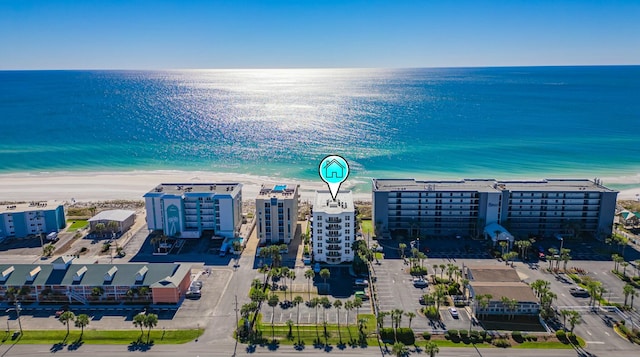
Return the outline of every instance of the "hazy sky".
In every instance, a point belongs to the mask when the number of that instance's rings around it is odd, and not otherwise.
[[[600,64],[640,64],[640,0],[622,1],[559,0],[551,1],[489,1],[373,0],[351,1],[273,0],[183,1],[0,0],[0,69],[66,69],[73,68],[118,69],[342,67],[422,67]]]

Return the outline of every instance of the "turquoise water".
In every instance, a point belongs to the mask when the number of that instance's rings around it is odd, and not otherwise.
[[[340,154],[349,161],[351,182],[365,186],[370,177],[462,178],[471,177],[517,178],[570,177],[605,177],[605,184],[631,186],[640,182],[640,66],[610,67],[557,67],[383,70],[335,69],[158,71],[0,71],[0,173],[70,171],[190,170],[238,173],[318,181],[318,162],[328,154]]]

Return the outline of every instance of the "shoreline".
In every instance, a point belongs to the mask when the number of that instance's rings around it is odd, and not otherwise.
[[[98,172],[77,172],[71,171],[28,173],[18,173],[0,174],[0,201],[29,201],[44,200],[67,201],[97,201],[122,199],[127,200],[143,200],[143,195],[160,183],[234,182],[239,182],[243,184],[243,196],[244,200],[256,198],[262,184],[269,186],[282,183],[289,184],[300,184],[300,196],[302,201],[313,200],[315,190],[326,189],[326,185],[321,181],[300,180],[244,174],[197,171],[160,170],[156,171]],[[362,191],[363,185],[361,180],[348,180],[343,184],[342,189],[353,189],[354,200],[371,202],[371,190]],[[636,187],[626,188],[619,191],[618,200],[640,200],[640,182]]]

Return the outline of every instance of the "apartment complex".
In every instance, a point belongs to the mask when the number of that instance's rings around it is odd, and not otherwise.
[[[238,183],[162,183],[144,195],[147,215],[147,225],[150,230],[161,230],[165,235],[183,238],[200,238],[204,232],[208,232],[214,235],[224,237],[233,237],[238,234],[242,223],[242,184]]]
[[[351,191],[340,191],[334,202],[329,190],[316,192],[312,213],[311,239],[313,258],[316,262],[322,262],[330,264],[336,264],[353,261],[354,255],[352,248],[356,235],[357,227],[353,197]]]
[[[294,237],[296,232],[299,200],[298,185],[279,184],[272,187],[266,187],[263,185],[256,199],[257,232],[260,243],[272,243],[277,244],[284,243],[289,244]]]
[[[491,179],[468,179],[457,181],[419,181],[412,179],[373,179],[373,217],[377,229],[382,232],[398,232],[412,236],[420,235],[435,236],[479,236],[487,225],[494,223],[500,224],[513,234],[521,236],[552,236],[556,234],[587,234],[601,238],[611,233],[615,210],[617,192],[592,181],[584,179],[548,179],[537,181],[499,181]]]
[[[23,302],[58,303],[119,303],[125,301],[135,301],[141,303],[179,303],[188,291],[191,280],[191,264],[158,263],[142,264],[133,263],[125,264],[100,264],[89,262],[75,264],[73,256],[58,257],[50,264],[0,264],[0,295],[3,299],[12,300],[18,299]]]
[[[64,207],[61,203],[51,201],[47,202],[33,202],[20,204],[0,206],[0,239],[8,237],[24,237],[34,234],[57,232],[66,227]]]

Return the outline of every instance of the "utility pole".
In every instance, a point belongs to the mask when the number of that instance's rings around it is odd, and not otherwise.
[[[239,324],[238,313],[239,309],[238,311],[238,306],[237,295],[235,295],[235,307],[234,311],[235,309],[236,323],[236,329],[238,325]]]

